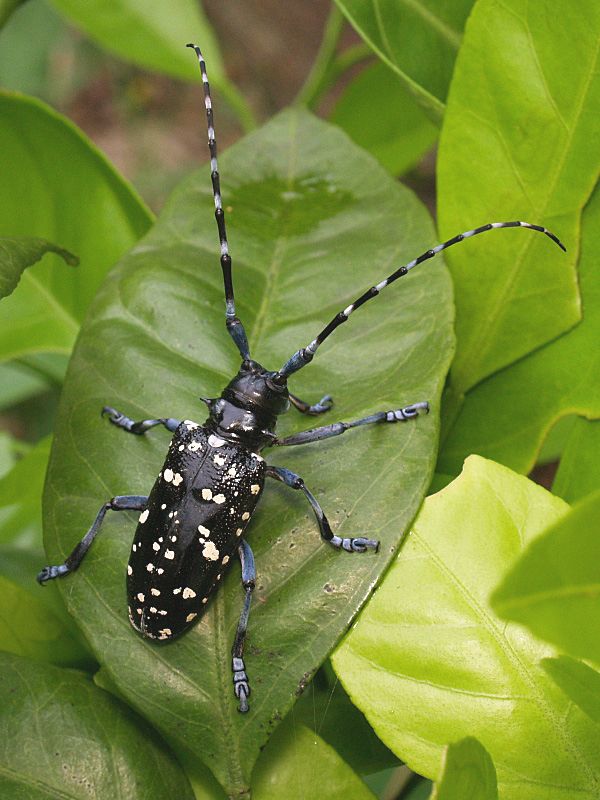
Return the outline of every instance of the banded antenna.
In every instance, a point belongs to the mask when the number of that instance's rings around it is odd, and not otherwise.
[[[462,233],[427,251],[415,259],[400,267],[388,277],[366,291],[359,298],[337,314],[308,346],[297,351],[292,356],[277,373],[274,380],[281,383],[285,383],[288,376],[299,370],[312,360],[318,348],[330,335],[334,330],[347,320],[355,310],[377,295],[385,288],[399,278],[407,274],[412,268],[425,261],[432,258],[441,251],[468,238],[493,229],[516,227],[528,228],[545,234],[566,253],[566,249],[557,236],[544,227],[520,221],[490,223],[466,232]]]
[[[222,203],[217,157],[217,148],[215,136],[211,96],[205,61],[199,47],[195,44],[189,42],[186,46],[194,50],[198,58],[203,84],[208,133],[208,144],[211,162],[211,177],[215,209],[215,217],[217,224],[220,243],[220,261],[223,274],[226,309],[226,326],[243,359],[250,359],[249,347],[246,333],[243,324],[236,315],[232,275],[232,261],[230,256],[226,230],[225,215]]]

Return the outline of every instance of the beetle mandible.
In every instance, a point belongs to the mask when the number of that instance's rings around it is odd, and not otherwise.
[[[101,507],[92,525],[63,564],[45,567],[37,576],[40,584],[78,569],[101,526],[107,511],[135,510],[140,512],[127,569],[127,592],[131,625],[143,636],[165,643],[184,633],[199,620],[211,595],[236,555],[240,558],[245,598],[232,649],[233,684],[240,712],[247,712],[250,689],[243,654],[255,574],[254,556],[244,534],[269,476],[304,494],[311,506],[322,538],[332,546],[355,554],[378,549],[378,542],[367,538],[342,538],[333,532],[323,510],[300,476],[284,468],[268,465],[260,454],[263,448],[300,445],[340,435],[350,429],[369,424],[406,422],[430,410],[426,400],[399,409],[380,411],[351,422],[337,422],[281,438],[276,435],[277,418],[292,405],[306,415],[320,415],[333,406],[329,394],[313,405],[289,392],[287,378],[311,362],[321,344],[360,307],[414,267],[460,241],[495,228],[526,227],[545,234],[565,251],[559,239],[544,227],[520,221],[490,223],[458,235],[434,247],[398,269],[337,314],[307,346],[296,351],[278,371],[270,371],[251,358],[246,334],[235,308],[232,271],[220,186],[210,89],[204,59],[198,45],[190,44],[198,57],[204,90],[212,182],[226,305],[226,327],[242,358],[241,368],[217,399],[204,399],[210,413],[204,424],[171,418],[148,419],[136,422],[108,405],[102,411],[114,425],[138,436],[160,424],[174,434],[162,469],[148,496],[128,495],[113,497]]]

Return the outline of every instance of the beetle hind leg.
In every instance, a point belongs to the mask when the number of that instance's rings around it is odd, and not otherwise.
[[[243,653],[247,630],[252,594],[255,587],[256,573],[253,553],[247,542],[243,541],[239,544],[238,552],[242,569],[242,584],[245,591],[244,605],[240,617],[232,650],[232,665],[234,692],[239,701],[239,713],[245,713],[249,710],[248,699],[251,692],[249,681],[245,669],[245,663],[243,657]]]

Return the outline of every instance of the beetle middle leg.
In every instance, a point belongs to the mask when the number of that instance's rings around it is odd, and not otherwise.
[[[301,477],[287,469],[269,465],[266,471],[266,475],[282,482],[293,489],[302,491],[309,502],[314,512],[322,538],[333,547],[351,552],[364,552],[368,549],[378,550],[379,546],[378,541],[360,537],[353,538],[336,536],[331,529],[329,522],[318,501],[305,485]]]
[[[418,402],[399,409],[377,412],[367,417],[347,423],[343,422],[337,422],[329,425],[311,429],[279,439],[272,441],[274,446],[298,445],[318,441],[339,435],[353,428],[372,423],[393,423],[405,421],[415,418],[422,412],[429,413],[429,404],[425,402]]]
[[[112,407],[106,406],[102,410],[101,415],[109,414],[109,422],[129,432],[138,435],[142,435],[148,430],[159,425],[164,425],[167,430],[174,432],[180,424],[179,420],[172,418],[148,419],[136,422]]]
[[[116,496],[104,504],[100,509],[92,525],[83,538],[76,546],[63,564],[44,567],[37,576],[37,581],[42,584],[48,581],[68,574],[76,570],[80,565],[100,529],[107,510],[122,511],[143,511],[147,506],[148,496]]]
[[[245,597],[243,609],[240,617],[232,650],[232,665],[234,689],[235,694],[240,702],[239,709],[240,713],[246,713],[249,707],[247,699],[250,694],[250,688],[243,657],[243,652],[247,629],[252,594],[255,587],[256,573],[253,553],[247,542],[241,541],[238,550],[242,571],[242,584],[245,591]]]

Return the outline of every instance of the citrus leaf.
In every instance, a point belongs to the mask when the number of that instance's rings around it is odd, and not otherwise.
[[[380,554],[351,555],[334,551],[321,542],[305,499],[281,485],[269,485],[249,534],[259,573],[250,623],[247,665],[254,688],[250,714],[239,716],[231,687],[230,647],[242,604],[237,564],[197,626],[187,635],[163,648],[135,637],[127,619],[123,576],[134,525],[133,516],[112,514],[79,573],[60,583],[65,599],[119,690],[167,736],[187,747],[210,768],[229,792],[245,791],[260,747],[344,631],[391,558],[428,485],[434,457],[440,392],[452,347],[452,290],[442,263],[412,273],[354,316],[351,323],[326,342],[313,364],[290,382],[300,396],[318,399],[328,390],[337,401],[329,419],[353,419],[374,411],[429,398],[433,413],[405,426],[375,426],[350,433],[345,440],[280,451],[269,459],[302,475],[339,531],[382,538]],[[197,396],[217,396],[239,367],[239,358],[226,332],[210,183],[206,169],[186,180],[170,200],[155,228],[108,278],[86,323],[68,373],[46,487],[45,504],[46,543],[51,561],[64,558],[89,526],[101,503],[117,493],[148,493],[164,459],[167,438],[158,430],[140,441],[101,421],[98,410],[107,403],[139,419],[153,415],[203,419],[205,412]],[[281,115],[227,152],[220,163],[235,271],[237,306],[248,330],[253,356],[275,369],[300,346],[310,341],[327,321],[367,287],[428,246],[434,236],[430,219],[420,203],[338,130],[297,109]],[[281,434],[311,426],[294,412],[282,420]]]
[[[158,2],[144,2],[140,0],[88,0],[84,3],[73,0],[52,0],[52,4],[69,19],[103,47],[125,60],[138,64],[142,67],[185,80],[199,80],[199,75],[185,48],[186,43],[193,39],[197,39],[210,66],[212,80],[217,86],[224,78],[223,66],[215,36],[197,0],[171,0],[168,5]]]
[[[161,742],[141,724],[131,710],[97,687],[81,673],[31,661],[8,653],[0,653],[2,680],[0,684],[0,794],[4,800],[87,800],[90,796],[106,798],[143,798],[147,800],[162,800],[166,797],[194,800],[185,775]]]
[[[600,72],[598,68],[598,32],[600,25],[600,6],[593,0],[575,6],[568,0],[542,0],[534,5],[515,0],[478,2],[466,27],[464,44],[458,57],[440,142],[438,165],[438,201],[440,229],[445,237],[495,220],[525,220],[552,229],[568,248],[565,255],[545,237],[521,231],[482,235],[469,251],[456,247],[447,255],[456,286],[458,346],[451,377],[455,394],[463,393],[485,378],[571,328],[581,317],[576,268],[579,250],[581,212],[593,189],[600,170],[600,153],[590,153],[589,142],[600,138]],[[578,41],[578,57],[573,59],[570,42]]]
[[[382,740],[416,772],[438,780],[446,742],[474,735],[492,757],[497,773],[499,798],[521,800],[595,798],[600,784],[600,730],[588,717],[573,706],[540,666],[541,659],[557,653],[520,626],[508,624],[494,613],[488,597],[510,566],[549,524],[566,515],[569,506],[534,483],[495,463],[473,456],[466,460],[462,475],[438,494],[427,498],[403,548],[384,581],[333,658],[333,664],[352,700],[363,712]]]
[[[553,492],[567,501],[572,503],[578,501],[600,487],[600,420],[588,420],[579,416],[575,421],[561,456],[559,467],[552,488]]]
[[[24,270],[39,261],[45,254],[50,252],[55,253],[62,257],[67,264],[75,266],[79,263],[78,258],[65,249],[43,239],[32,237],[20,237],[16,238],[0,237],[0,299],[12,294],[18,283]]]
[[[528,472],[533,466],[546,433],[563,416],[574,413],[590,417],[600,417],[600,385],[597,379],[600,369],[600,273],[597,268],[597,257],[600,247],[600,192],[596,189],[584,213],[582,223],[583,236],[579,275],[584,314],[581,322],[571,331],[488,379],[467,394],[451,428],[447,429],[438,465],[440,471],[455,474],[467,453],[475,452],[491,457],[519,471]]]
[[[438,129],[429,120],[410,94],[402,85],[393,71],[384,64],[377,63],[364,70],[344,88],[331,113],[330,120],[341,127],[356,143],[372,153],[383,166],[394,175],[400,175],[415,165],[434,144],[438,135]]]
[[[555,644],[571,655],[593,659],[600,664],[600,641],[598,634],[600,627],[600,538],[598,534],[598,522],[600,518],[600,491],[596,491],[573,508],[567,516],[557,522],[526,550],[492,597],[492,603],[500,616],[525,624],[538,636]]]
[[[400,0],[378,0],[372,3],[365,0],[335,0],[338,6],[356,30],[384,63],[394,71],[434,123],[440,124],[444,114],[446,97],[455,59],[461,42],[464,25],[473,4],[473,0],[453,0],[442,4],[434,0],[423,0],[417,3]]]
[[[355,800],[375,800],[375,796],[350,767],[323,739],[303,725],[289,720],[278,729],[261,756],[252,777],[252,800],[279,800],[284,797],[288,800],[334,800],[345,797]]]
[[[19,540],[21,544],[41,544],[41,500],[44,481],[50,451],[51,437],[47,437],[37,443],[35,447],[15,464],[12,469],[0,478],[0,542],[5,543],[9,541]]]
[[[497,800],[498,796],[496,776],[494,765],[488,753],[478,740],[472,737],[467,737],[459,741],[449,745],[445,749],[443,767],[443,773],[439,782],[432,792],[430,800]]]
[[[543,659],[542,665],[547,672],[571,700],[577,704],[591,719],[600,725],[600,673],[587,664],[567,656],[560,656],[556,658]]]
[[[24,273],[18,291],[0,304],[0,361],[30,353],[50,351],[69,352],[88,304],[108,270],[118,259],[150,227],[151,215],[134,192],[79,130],[71,123],[38,100],[14,94],[0,92],[0,150],[3,155],[3,173],[0,185],[0,234],[6,236],[33,236],[56,242],[79,256],[81,264],[76,271],[68,271],[54,259]]]

